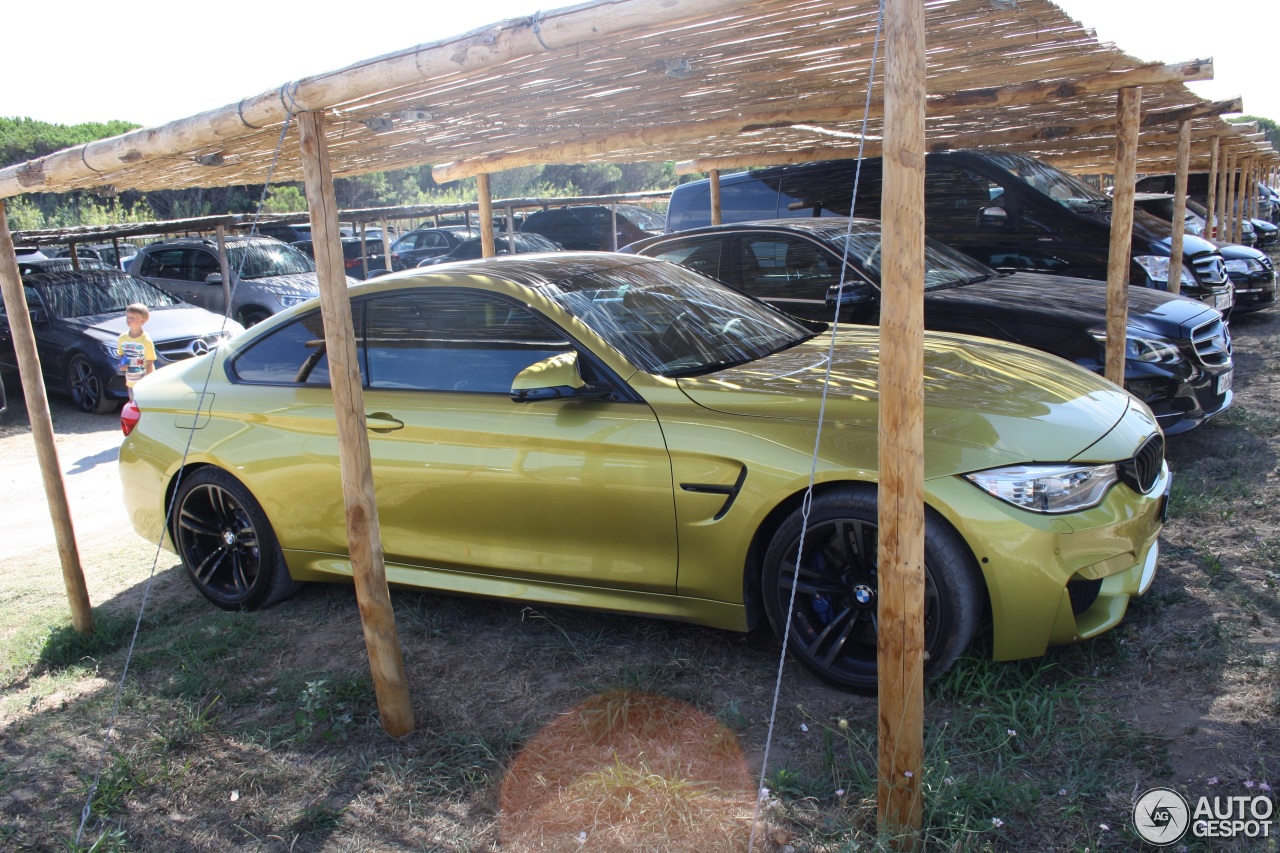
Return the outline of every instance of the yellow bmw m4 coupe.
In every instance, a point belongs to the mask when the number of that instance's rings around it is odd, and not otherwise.
[[[850,689],[873,690],[876,683],[878,330],[806,325],[683,267],[644,257],[603,253],[548,253],[453,264],[385,277],[349,290],[388,580],[441,591],[655,616],[745,632],[765,620],[780,634],[795,589],[789,652],[818,675]],[[1153,579],[1169,482],[1163,438],[1148,408],[1117,387],[1053,355],[990,340],[932,333],[925,336],[926,673],[942,673],[963,652],[989,608],[997,659],[1029,657],[1112,628]],[[138,533],[173,547],[199,590],[220,608],[253,609],[277,603],[307,581],[350,577],[335,420],[319,303],[314,300],[278,314],[209,355],[158,371],[141,382],[124,414],[120,469],[127,508]],[[802,499],[812,477],[814,498],[806,514]]]

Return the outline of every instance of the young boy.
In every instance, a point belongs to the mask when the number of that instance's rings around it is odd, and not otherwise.
[[[125,313],[128,331],[118,337],[118,346],[120,354],[120,370],[124,374],[129,393],[129,398],[133,400],[133,387],[144,376],[153,372],[156,357],[153,342],[142,328],[149,318],[149,309],[145,304],[135,303],[128,306]]]

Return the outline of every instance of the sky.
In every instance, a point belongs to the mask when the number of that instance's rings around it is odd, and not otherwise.
[[[165,0],[126,0],[121,4],[63,0],[52,19],[25,6],[28,24],[7,25],[2,53],[7,71],[0,95],[0,117],[27,117],[60,125],[119,119],[155,127],[277,88],[283,83],[418,44],[442,39],[509,18],[571,4],[569,0],[538,5],[535,0],[382,0],[368,4],[314,0],[301,4],[234,5],[186,13],[176,10],[198,8]],[[1280,121],[1280,42],[1272,35],[1280,23],[1280,1],[1260,0],[1056,0],[1066,13],[1140,60],[1164,63],[1211,57],[1215,60],[1215,81],[1189,84],[1199,96],[1218,100],[1242,95],[1246,112]]]

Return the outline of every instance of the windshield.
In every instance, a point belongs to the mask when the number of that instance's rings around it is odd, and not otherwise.
[[[926,290],[933,290],[985,280],[998,273],[994,270],[932,239],[926,237],[924,286]],[[879,222],[855,223],[851,230],[827,235],[831,245],[879,286],[881,282],[881,234]]]
[[[668,377],[699,375],[756,360],[811,338],[814,333],[791,318],[758,301],[675,264],[654,261],[614,268],[563,280],[547,290],[547,296],[584,323],[641,370]]]
[[[647,208],[637,207],[618,208],[618,215],[626,218],[638,227],[647,230],[662,231],[665,227],[665,219]]]
[[[141,303],[153,308],[175,305],[181,302],[145,281],[125,274],[103,271],[101,272],[54,275],[28,279],[27,283],[37,288],[50,311],[57,317],[62,319],[124,312],[127,306],[133,303]]]
[[[238,271],[241,279],[248,280],[277,276],[315,272],[314,262],[304,253],[294,246],[282,243],[265,241],[260,243],[244,244],[228,247],[229,262],[231,269]]]
[[[1109,204],[1110,200],[1106,195],[1056,168],[1033,158],[1012,154],[987,152],[985,156],[992,162],[1018,177],[1043,194],[1060,202],[1099,203]]]

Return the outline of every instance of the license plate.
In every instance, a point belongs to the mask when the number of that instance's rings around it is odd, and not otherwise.
[[[1225,293],[1215,295],[1214,305],[1215,309],[1224,310],[1232,306],[1232,298],[1230,293]]]
[[[1221,396],[1232,389],[1233,370],[1229,370],[1224,373],[1219,375],[1216,379],[1217,387],[1216,393]]]

